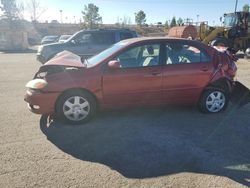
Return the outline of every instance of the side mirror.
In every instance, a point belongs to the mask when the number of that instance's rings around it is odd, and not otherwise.
[[[120,62],[116,60],[111,60],[113,61],[109,61],[108,64],[109,68],[114,69],[119,69],[121,67]]]
[[[76,44],[76,42],[73,38],[70,42],[73,44]]]

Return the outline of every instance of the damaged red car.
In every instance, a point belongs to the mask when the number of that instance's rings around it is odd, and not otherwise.
[[[202,112],[209,113],[216,113],[222,111],[227,107],[233,87],[236,70],[235,59],[225,50],[220,51],[212,47],[207,46],[197,41],[169,38],[161,37],[163,38],[138,38],[125,40],[118,43],[89,59],[83,60],[78,56],[66,51],[62,52],[41,67],[32,80],[26,84],[27,90],[25,96],[25,100],[28,104],[29,109],[33,112],[39,114],[55,115],[56,118],[74,124],[83,123],[87,121],[100,109],[146,106],[169,104],[197,105]]]

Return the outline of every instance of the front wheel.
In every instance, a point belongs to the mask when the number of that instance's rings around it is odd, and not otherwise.
[[[65,122],[72,124],[78,124],[87,122],[95,113],[96,111],[96,102],[94,98],[91,94],[78,90],[74,90],[76,91],[70,91],[65,93],[61,96],[57,102],[56,109],[56,117]]]
[[[199,109],[203,112],[208,113],[217,113],[222,111],[225,110],[228,104],[229,100],[228,96],[223,90],[219,89],[207,89],[203,94],[200,99],[199,105]]]

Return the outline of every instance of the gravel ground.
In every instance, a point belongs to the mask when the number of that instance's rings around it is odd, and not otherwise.
[[[41,117],[29,112],[23,99],[25,83],[31,79],[40,65],[35,59],[35,54],[0,54],[0,81],[1,85],[0,90],[1,102],[0,115],[0,187],[109,187],[214,187],[250,187],[250,115],[250,103],[240,108],[230,105],[227,111],[213,115],[206,115],[199,113],[195,107],[181,107],[175,106],[105,112],[100,114],[93,120],[85,125],[77,126],[61,125],[57,123],[48,124],[46,117]],[[239,67],[238,79],[250,89],[250,61],[241,59],[237,63]]]

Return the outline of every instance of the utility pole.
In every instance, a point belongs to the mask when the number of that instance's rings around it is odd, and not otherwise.
[[[199,14],[197,14],[197,19],[196,26],[198,26],[199,20]]]
[[[237,10],[238,0],[236,0],[235,9],[235,13]]]
[[[61,25],[63,21],[62,16],[62,10],[58,10],[60,11],[61,23]]]

